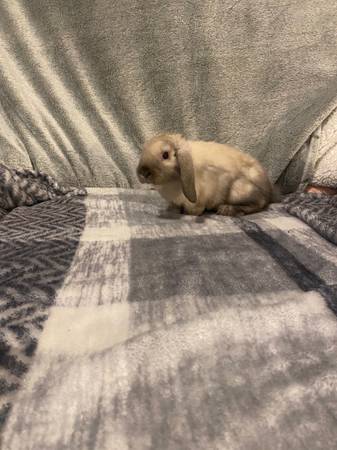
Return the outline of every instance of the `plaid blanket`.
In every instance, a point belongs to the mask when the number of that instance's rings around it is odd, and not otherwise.
[[[330,449],[337,443],[337,344],[336,301],[337,257],[336,248],[302,221],[289,215],[279,204],[260,214],[235,219],[212,215],[196,218],[165,211],[165,204],[154,191],[90,190],[87,197],[58,198],[30,207],[18,207],[0,219],[0,407],[2,448],[8,450],[42,450],[203,449],[249,450],[292,449]]]

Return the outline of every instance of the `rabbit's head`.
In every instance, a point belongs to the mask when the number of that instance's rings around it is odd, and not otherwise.
[[[182,189],[186,197],[192,202],[196,202],[196,196],[194,176],[193,162],[191,154],[188,148],[188,143],[181,135],[175,134],[162,134],[154,137],[145,143],[137,169],[137,174],[141,183],[148,183],[159,186],[172,182],[181,181]]]

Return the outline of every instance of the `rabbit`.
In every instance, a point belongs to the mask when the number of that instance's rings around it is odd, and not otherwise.
[[[278,195],[266,172],[259,162],[251,156],[231,146],[208,141],[198,141],[188,140],[179,134],[161,134],[154,137],[144,144],[142,152],[137,169],[138,180],[142,183],[153,184],[163,198],[167,200],[171,207],[178,207],[186,214],[198,216],[207,211],[212,211],[225,216],[238,216],[262,211],[272,202],[277,200]]]

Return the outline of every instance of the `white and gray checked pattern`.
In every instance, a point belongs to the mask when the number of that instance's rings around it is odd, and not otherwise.
[[[328,449],[337,438],[336,418],[332,413],[337,403],[337,322],[333,312],[336,299],[337,259],[336,248],[301,221],[289,215],[278,204],[257,215],[234,219],[211,215],[198,218],[169,213],[165,209],[165,204],[154,191],[106,190],[91,190],[85,200],[85,225],[70,265],[49,309],[31,367],[15,397],[2,433],[3,445],[6,450],[51,449],[96,450],[145,449],[223,449],[227,450],[296,449]]]

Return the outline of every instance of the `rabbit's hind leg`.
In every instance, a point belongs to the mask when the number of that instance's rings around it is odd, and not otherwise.
[[[261,211],[267,207],[269,203],[265,193],[257,186],[255,185],[246,178],[243,177],[236,180],[233,184],[230,192],[228,198],[228,202],[234,209],[236,213],[235,215],[252,214]]]

